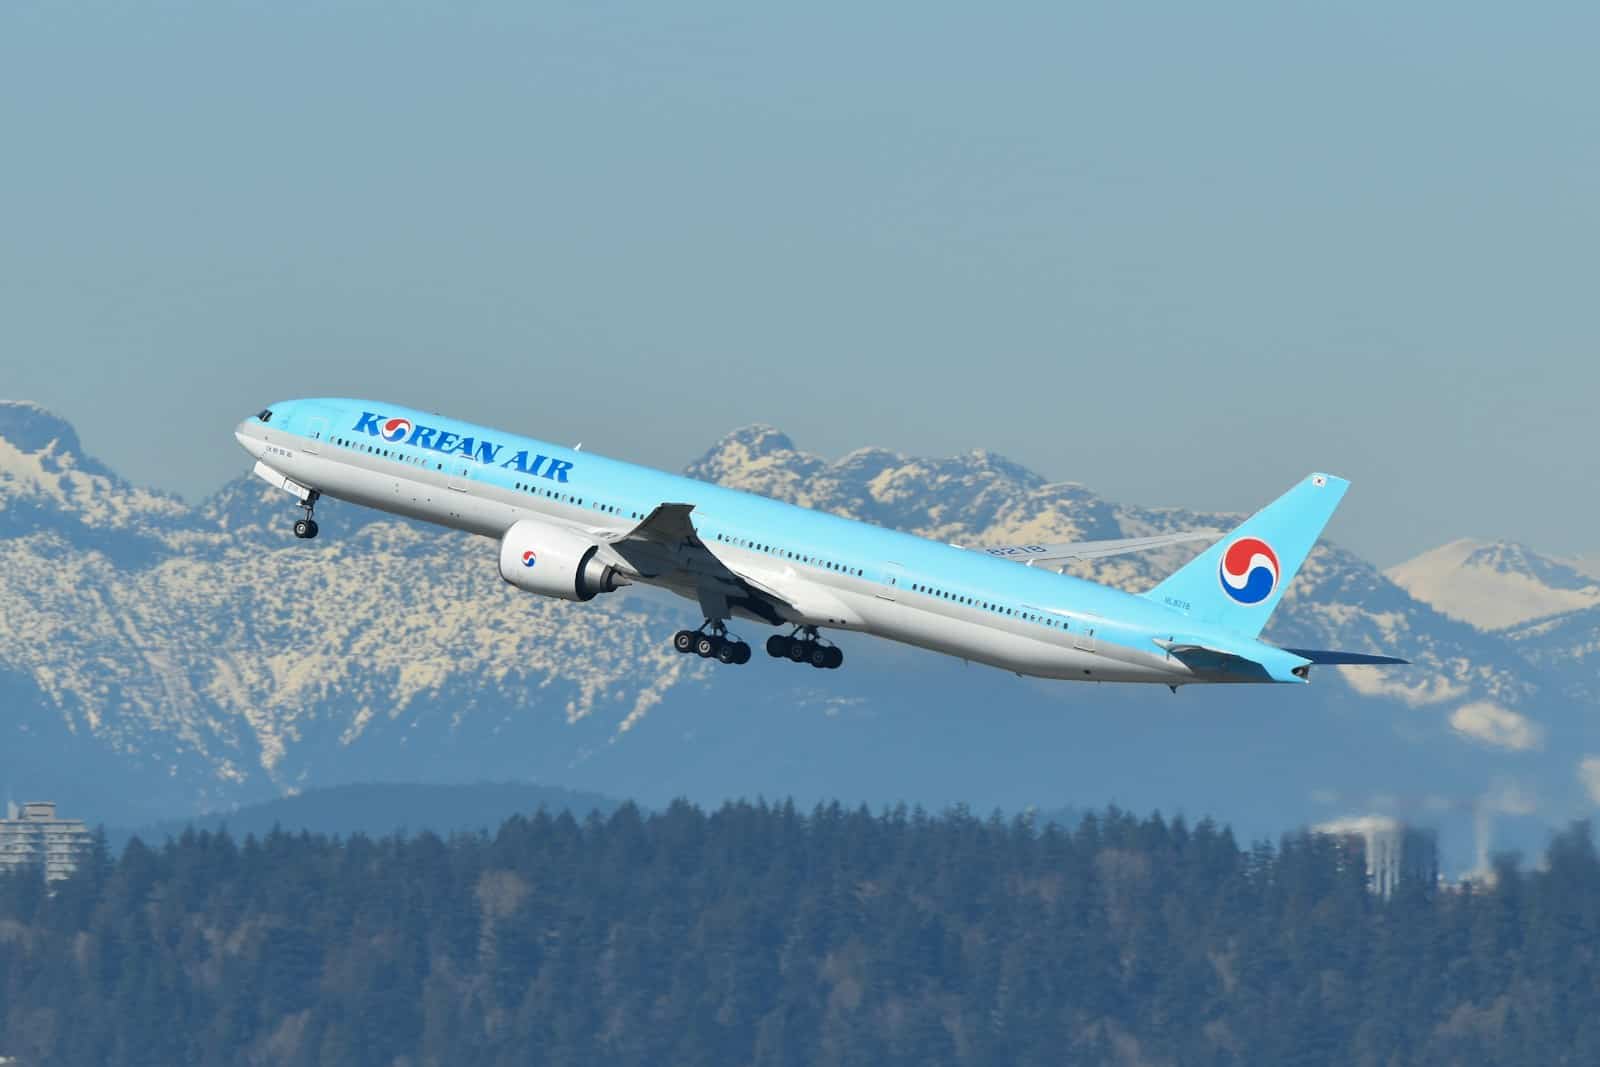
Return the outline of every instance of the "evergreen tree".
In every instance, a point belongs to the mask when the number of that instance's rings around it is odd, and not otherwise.
[[[156,848],[134,840],[116,857],[100,835],[74,876],[47,887],[37,869],[0,876],[0,1052],[28,1063],[719,1064],[1061,1063],[1285,1064],[1600,1063],[1600,856],[1587,823],[1563,831],[1532,870],[1501,856],[1486,882],[1441,889],[1431,840],[1408,838],[1400,882],[1387,898],[1371,891],[1359,842],[1302,833],[1242,848],[1224,826],[1111,809],[1087,814],[1071,828],[955,810],[947,814],[753,802],[705,812],[682,802],[653,815],[627,805],[604,819],[537,814],[507,821],[494,835],[339,840],[277,831],[236,844],[226,833],[187,833]]]

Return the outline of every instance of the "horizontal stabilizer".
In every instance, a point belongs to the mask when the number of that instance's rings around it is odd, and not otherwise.
[[[1169,639],[1158,638],[1153,641],[1170,656],[1202,675],[1225,676],[1234,681],[1253,681],[1294,680],[1291,663],[1276,663],[1269,665],[1256,658],[1200,639],[1176,636]],[[1270,652],[1265,646],[1255,645],[1253,652]]]
[[[1285,651],[1319,665],[1407,665],[1410,661],[1399,658],[1361,653],[1350,652],[1285,648]]]
[[[1153,642],[1171,655],[1180,656],[1187,654],[1204,654],[1219,657],[1240,658],[1236,652],[1190,639],[1157,639]]]

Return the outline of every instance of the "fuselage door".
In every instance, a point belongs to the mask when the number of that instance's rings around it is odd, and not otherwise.
[[[452,490],[467,492],[470,467],[469,462],[463,459],[453,458],[444,463],[447,476],[447,487]]]
[[[893,602],[898,599],[899,583],[903,576],[902,564],[891,561],[885,564],[883,579],[876,594],[878,598]]]
[[[316,416],[309,419],[305,436],[307,440],[303,447],[304,451],[311,454],[319,454],[321,443],[327,435],[328,420],[324,417]]]

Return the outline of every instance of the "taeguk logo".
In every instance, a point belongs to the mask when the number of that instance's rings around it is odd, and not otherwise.
[[[380,433],[383,438],[392,443],[400,442],[411,433],[413,426],[409,420],[399,417],[389,419],[383,423]]]
[[[522,553],[522,563],[525,568],[532,568],[536,563],[536,554],[532,549],[526,550]]]
[[[1219,578],[1223,591],[1234,601],[1247,606],[1259,604],[1270,596],[1278,583],[1280,572],[1279,560],[1275,552],[1267,542],[1255,537],[1241,537],[1228,546],[1222,556],[1219,568]]]

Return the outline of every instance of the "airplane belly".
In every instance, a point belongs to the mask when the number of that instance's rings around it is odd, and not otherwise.
[[[975,620],[966,620],[923,610],[902,603],[879,601],[871,607],[865,630],[873,634],[915,646],[1029,676],[1062,680],[1114,682],[1148,682],[1171,683],[1176,678],[1153,657],[1148,664],[1117,657],[1114,647],[1106,646],[1104,652],[1087,651],[1023,634]]]
[[[373,470],[312,455],[300,455],[287,473],[296,480],[312,486],[324,495],[362,506],[487,536],[500,536],[511,521],[506,507],[473,495],[469,492],[387,472]]]

